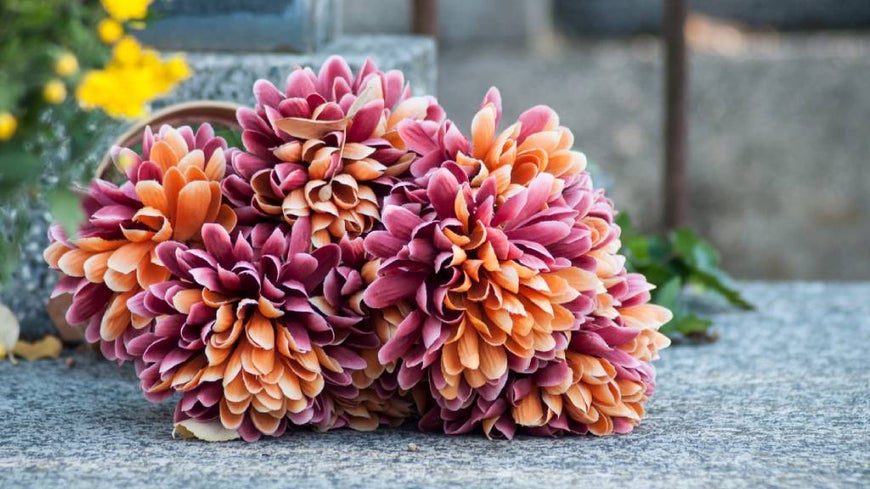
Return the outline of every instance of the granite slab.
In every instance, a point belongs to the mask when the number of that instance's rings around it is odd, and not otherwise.
[[[584,437],[555,439],[522,437],[511,441],[489,441],[480,436],[449,437],[415,432],[412,426],[367,433],[340,431],[323,434],[304,431],[253,444],[234,442],[216,444],[171,439],[172,404],[149,404],[140,394],[131,367],[120,367],[87,354],[72,354],[76,364],[69,368],[63,359],[0,365],[0,488],[39,487],[88,488],[303,487],[715,487],[870,487],[870,373],[866,347],[870,342],[870,283],[743,283],[743,293],[757,304],[758,311],[717,313],[714,321],[722,336],[717,343],[701,346],[680,346],[665,350],[658,366],[658,391],[650,403],[647,420],[631,434],[604,438]]]
[[[340,5],[338,0],[183,0],[157,0],[152,7],[153,17],[147,28],[135,34],[144,42],[163,51],[179,50],[190,51],[253,52],[284,51],[299,52],[314,52],[340,35],[341,29]]]

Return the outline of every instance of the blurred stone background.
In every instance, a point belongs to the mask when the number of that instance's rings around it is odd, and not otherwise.
[[[777,279],[869,279],[870,269],[870,81],[870,2],[863,0],[689,0],[692,11],[687,28],[690,57],[689,152],[690,224],[723,251],[724,267],[738,277]],[[467,127],[489,85],[501,88],[507,121],[534,104],[551,104],[574,133],[578,148],[613,177],[611,197],[646,231],[660,228],[662,204],[662,52],[658,32],[661,16],[660,0],[441,0],[437,96],[462,129]],[[410,30],[410,2],[403,0],[342,1],[344,33],[404,33]]]

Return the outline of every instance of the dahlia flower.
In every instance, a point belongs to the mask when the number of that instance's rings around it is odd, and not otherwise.
[[[366,290],[365,301],[370,307],[381,308],[409,302],[414,305],[379,354],[382,363],[402,359],[398,378],[402,389],[411,389],[424,378],[429,381],[439,402],[453,409],[466,407],[475,392],[492,400],[502,393],[509,371],[530,372],[565,348],[580,318],[592,311],[594,294],[603,286],[594,273],[570,265],[569,261],[550,252],[549,247],[565,239],[572,240],[573,209],[547,206],[556,181],[551,175],[542,174],[496,209],[497,182],[494,177],[486,179],[478,190],[472,189],[462,170],[453,164],[434,172],[426,191],[430,204],[386,205],[384,212],[385,231],[373,231],[366,240],[366,249],[381,260],[377,280]]]
[[[441,125],[420,123],[412,120],[403,121],[398,128],[400,136],[410,150],[420,155],[419,159],[412,164],[411,171],[414,177],[423,178],[430,171],[438,168],[446,161],[454,161],[468,173],[471,186],[478,187],[490,176],[495,178],[498,204],[528,185],[539,173],[548,173],[562,180],[568,180],[580,174],[586,168],[586,160],[583,154],[572,149],[574,138],[570,130],[559,125],[558,115],[549,107],[537,106],[523,113],[516,122],[497,133],[502,114],[501,96],[495,87],[489,90],[472,122],[470,140],[466,139],[452,123],[448,121]]]
[[[113,148],[112,156],[116,166],[126,172],[127,180],[119,186],[100,179],[93,180],[83,205],[88,218],[75,238],[68,239],[60,226],[53,227],[49,233],[52,244],[44,251],[44,258],[51,267],[64,273],[53,294],[73,293],[73,302],[65,317],[70,324],[86,324],[85,339],[93,343],[99,342],[104,355],[109,359],[130,360],[125,344],[148,325],[149,320],[129,311],[127,303],[136,293],[167,280],[171,274],[161,263],[155,251],[157,244],[170,240],[193,243],[200,241],[200,230],[204,223],[217,223],[227,229],[232,229],[236,221],[235,213],[222,201],[220,182],[226,171],[226,142],[215,135],[211,127],[205,123],[194,133],[190,127],[172,128],[164,125],[156,135],[148,128],[144,133],[141,156],[127,148]]]
[[[496,134],[501,113],[499,92],[491,89],[472,125],[472,139],[465,138],[453,124],[404,121],[398,130],[409,149],[420,156],[411,166],[412,179],[398,184],[386,200],[383,212],[384,231],[373,231],[366,239],[366,249],[380,260],[377,279],[364,295],[370,308],[402,307],[409,311],[379,353],[381,361],[399,362],[398,379],[401,389],[428,392],[428,396],[417,396],[421,427],[456,434],[480,428],[486,433],[511,437],[519,430],[535,434],[588,433],[600,435],[631,430],[644,414],[642,405],[654,389],[654,370],[649,363],[669,341],[656,330],[671,317],[666,309],[648,304],[650,287],[642,276],[626,275],[612,203],[592,184],[582,154],[572,150],[573,137],[550,108],[537,107],[523,114],[517,123]]]
[[[231,162],[235,172],[224,182],[224,191],[238,209],[243,224],[272,220],[292,224],[301,219],[310,219],[313,245],[319,247],[347,236],[353,238],[364,235],[379,223],[381,200],[397,177],[405,172],[416,155],[407,150],[397,131],[398,124],[405,119],[440,121],[444,113],[433,97],[412,97],[400,71],[381,72],[368,60],[355,77],[342,57],[332,57],[326,61],[317,76],[310,68],[297,69],[289,75],[285,91],[280,91],[268,81],[260,80],[253,86],[257,102],[255,109],[242,108],[238,112],[245,152],[237,153]]]
[[[321,415],[311,422],[319,430],[346,427],[362,431],[372,430],[383,424],[398,426],[413,413],[411,404],[399,391],[395,373],[395,363],[382,364],[376,355],[380,348],[391,336],[399,319],[400,310],[377,311],[368,309],[363,302],[363,294],[366,286],[374,280],[376,275],[376,264],[365,252],[362,238],[349,239],[345,238],[338,243],[342,251],[340,265],[329,272],[324,280],[324,296],[312,299],[317,303],[320,310],[335,315],[341,314],[352,319],[345,327],[337,331],[337,342],[351,348],[365,360],[365,368],[352,372],[352,385],[356,390],[356,397],[345,394],[334,395],[335,387],[327,386],[322,397]]]
[[[643,405],[655,390],[654,369],[649,361],[658,358],[658,350],[667,346],[670,341],[655,330],[670,319],[670,313],[662,307],[648,304],[650,287],[642,276],[623,272],[611,290],[619,315],[614,319],[594,315],[577,331],[572,332],[569,346],[553,361],[544,363],[532,374],[511,374],[503,393],[497,399],[487,399],[479,395],[472,404],[457,410],[446,406],[424,406],[421,427],[428,430],[442,429],[449,434],[466,433],[480,426],[488,437],[497,434],[511,439],[518,430],[536,435],[583,434],[604,435],[629,432],[639,423],[645,412]]]
[[[137,294],[129,303],[133,313],[156,320],[154,329],[130,342],[130,352],[142,357],[136,368],[148,399],[163,400],[176,391],[184,393],[176,415],[176,421],[190,418],[205,422],[219,422],[224,429],[236,430],[244,440],[254,440],[263,435],[280,436],[290,424],[330,428],[337,418],[333,415],[334,405],[357,402],[358,390],[353,384],[353,374],[367,367],[366,360],[355,351],[354,345],[377,346],[377,338],[360,328],[359,277],[340,264],[341,248],[332,243],[309,253],[310,231],[299,223],[291,229],[257,226],[247,235],[236,233],[233,240],[224,228],[210,223],[202,228],[204,249],[194,249],[177,242],[162,243],[157,249],[158,256],[175,278]],[[376,408],[360,402],[353,416],[364,417],[358,410]]]

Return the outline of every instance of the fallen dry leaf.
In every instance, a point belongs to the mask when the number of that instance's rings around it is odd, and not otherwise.
[[[190,419],[176,423],[173,432],[173,439],[177,433],[183,438],[194,438],[205,441],[212,442],[222,442],[234,440],[240,438],[239,433],[235,430],[226,429],[218,420],[206,423]]]
[[[13,349],[17,342],[20,334],[20,326],[18,321],[13,312],[6,307],[0,304],[0,360],[4,359],[8,355],[11,361],[14,363]]]
[[[24,359],[29,361],[46,358],[58,358],[62,350],[62,342],[55,336],[50,335],[34,342],[18,341],[12,350],[14,354]]]

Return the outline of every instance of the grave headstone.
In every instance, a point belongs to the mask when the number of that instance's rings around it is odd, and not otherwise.
[[[338,0],[159,0],[152,6],[156,18],[145,30],[137,34],[145,43],[163,50],[242,52],[261,52],[266,51],[313,52],[334,40],[340,33],[340,5]]]

